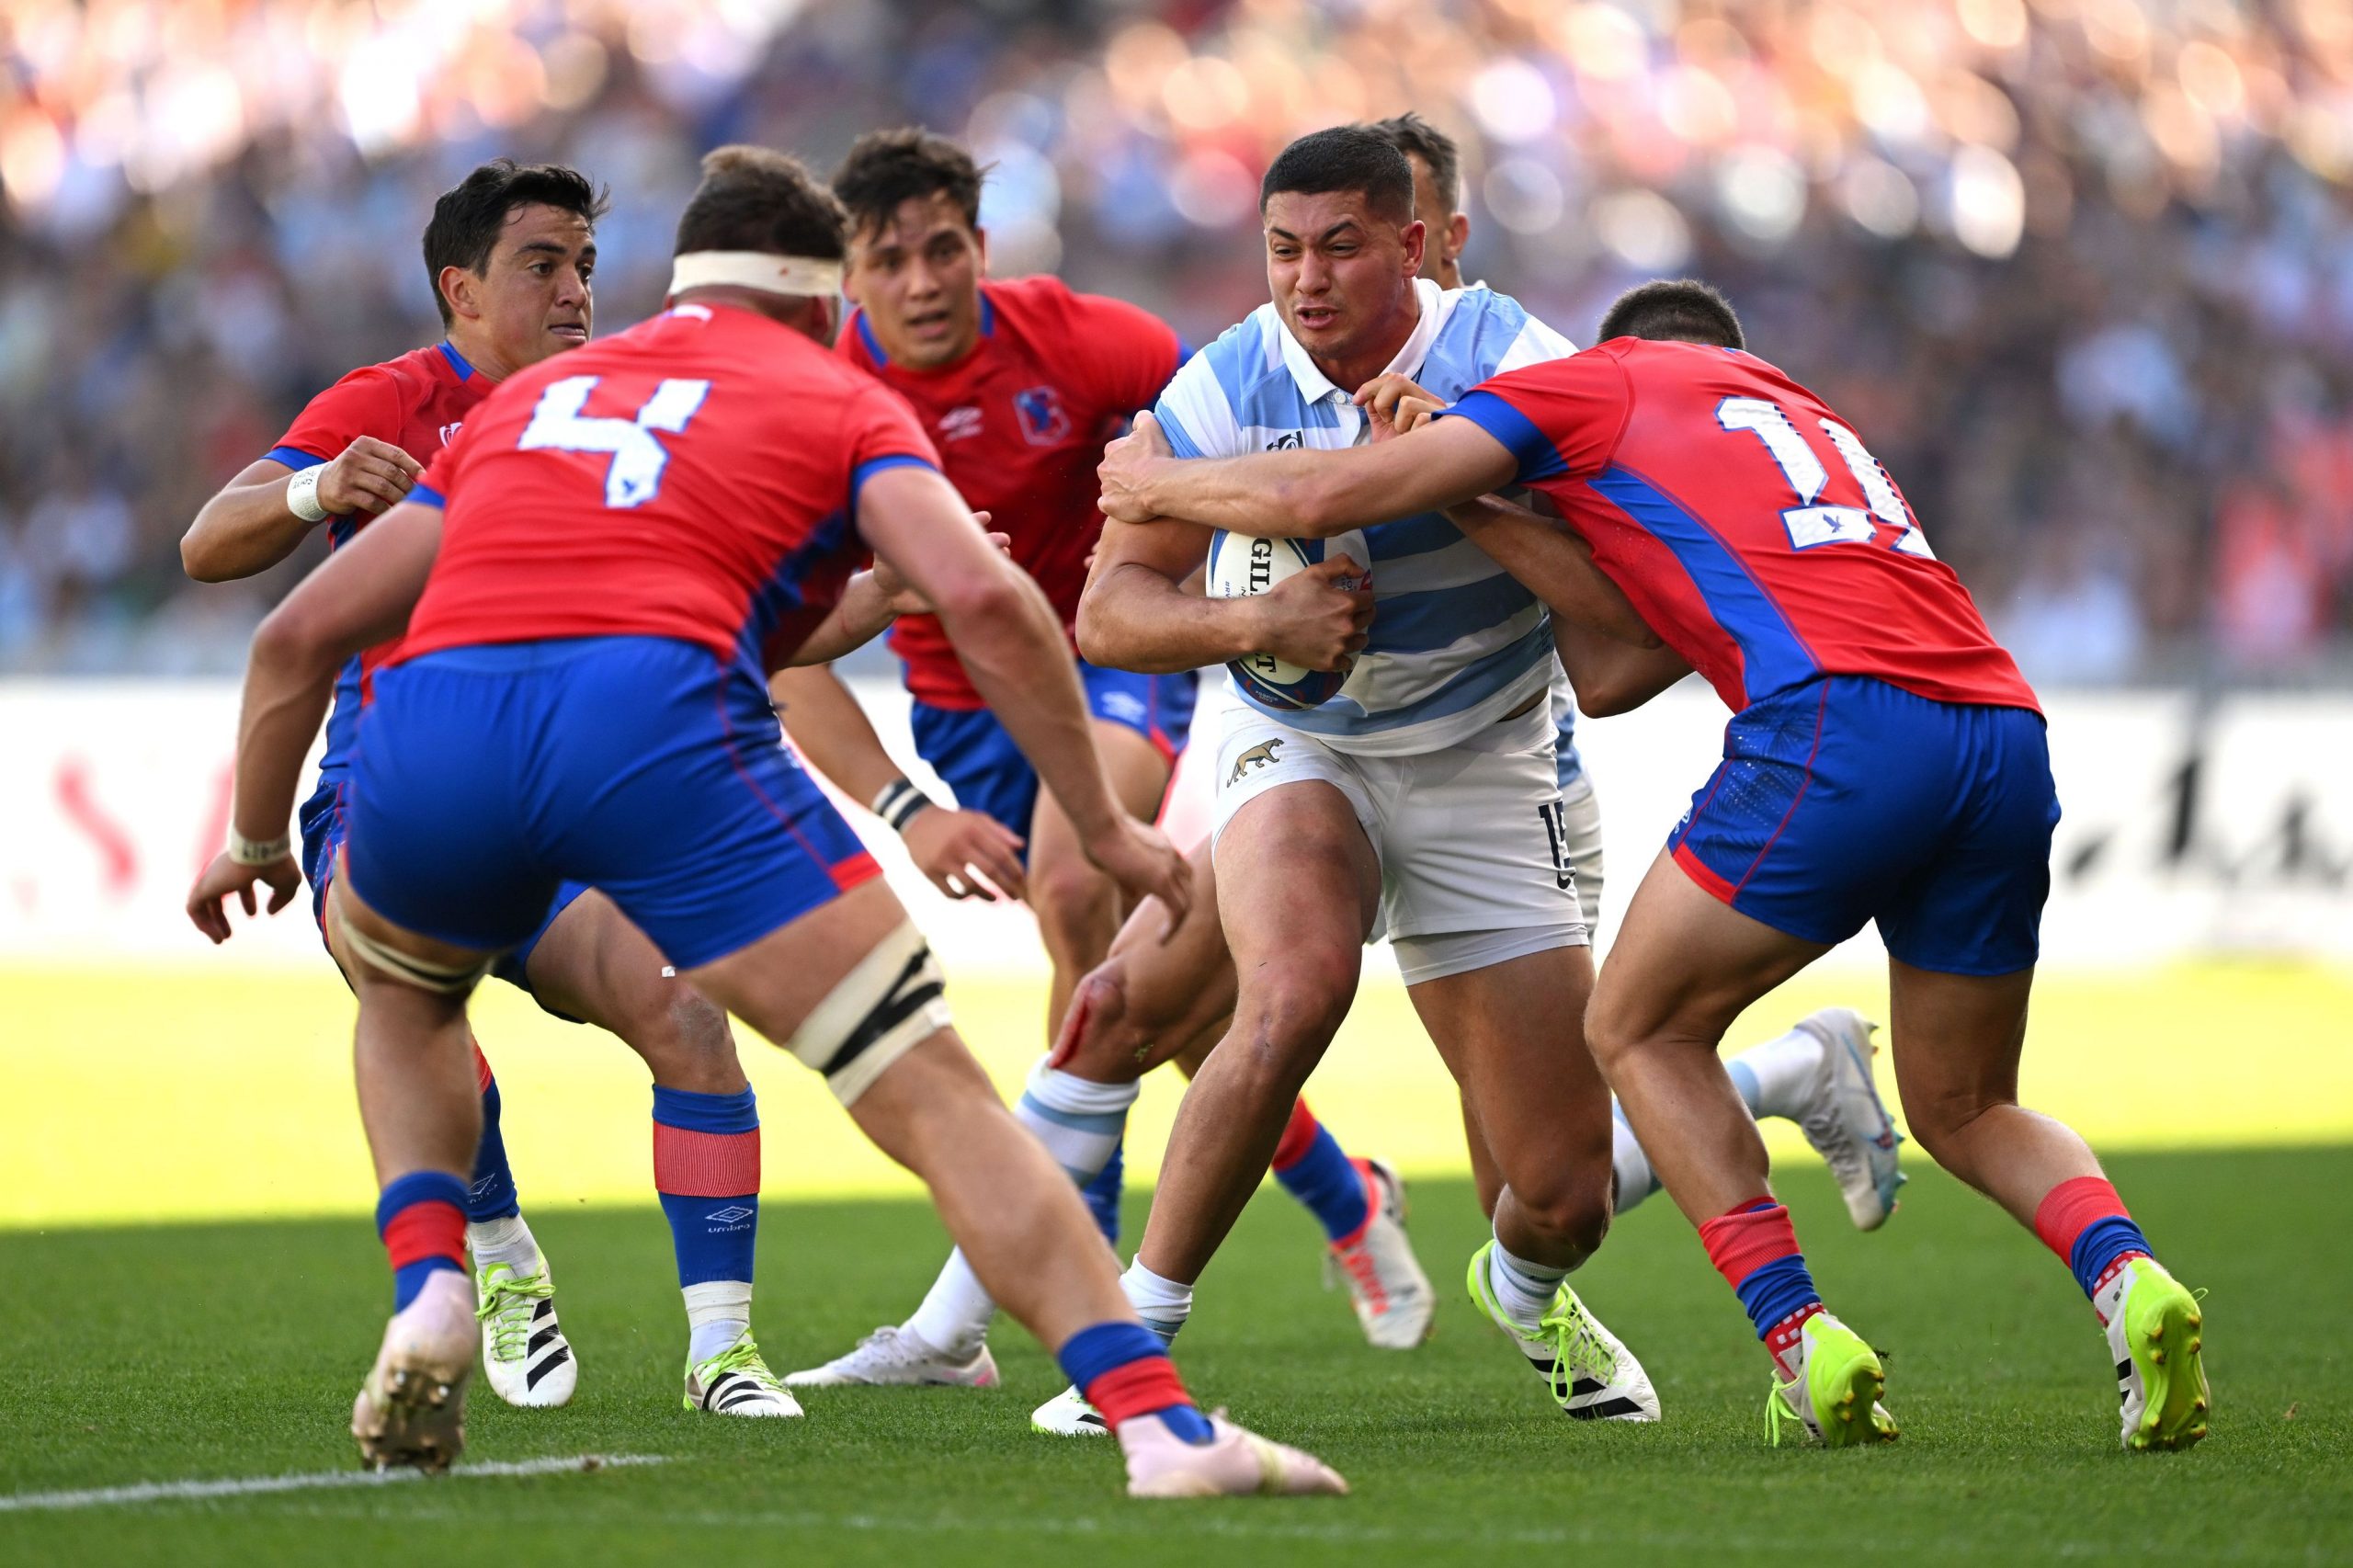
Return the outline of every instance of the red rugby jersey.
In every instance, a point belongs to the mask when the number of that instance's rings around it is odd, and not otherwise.
[[[645,634],[698,643],[722,658],[770,659],[798,644],[833,606],[861,553],[851,519],[857,488],[870,472],[902,462],[938,466],[934,449],[902,400],[800,333],[746,309],[690,303],[514,376],[473,415],[460,441],[431,467],[414,497],[447,507],[442,548],[393,663],[447,647],[592,636]]]
[[[1825,673],[1870,676],[1937,701],[2039,709],[2035,696],[1950,568],[1934,558],[1906,501],[1850,427],[1808,390],[1749,353],[1694,344],[1618,338],[1570,357],[1497,375],[1469,393],[1449,412],[1472,419],[1514,451],[1523,483],[1545,492],[1593,549],[1596,561],[1664,640],[1694,665],[1733,710]]]
[[[992,528],[1009,535],[1011,557],[1039,581],[1069,632],[1086,579],[1086,562],[1102,531],[1096,472],[1103,444],[1137,411],[1152,405],[1184,354],[1176,333],[1154,315],[1122,301],[1074,292],[1054,277],[1035,277],[982,284],[982,335],[973,350],[953,365],[926,371],[891,364],[861,312],[853,313],[835,347],[845,360],[876,374],[914,405],[942,455],[944,472],[972,507],[993,513]],[[906,687],[916,699],[938,707],[971,710],[984,705],[935,619],[924,616],[895,622],[889,640],[906,665]]]
[[[298,472],[335,460],[362,435],[395,445],[421,463],[430,464],[457,433],[464,420],[498,383],[476,370],[447,342],[350,372],[314,397],[266,458]],[[365,674],[382,661],[393,645],[386,643],[351,661],[340,675],[327,726],[323,768],[333,768],[344,762],[356,732]],[[364,513],[330,516],[326,523],[330,551],[348,541],[369,519]]]

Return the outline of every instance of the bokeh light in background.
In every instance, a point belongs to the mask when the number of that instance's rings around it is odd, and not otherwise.
[[[300,402],[344,370],[429,338],[434,316],[415,241],[433,194],[489,155],[563,158],[613,187],[598,294],[608,328],[657,302],[672,222],[705,146],[746,138],[794,149],[828,169],[861,130],[915,120],[969,138],[995,168],[983,210],[999,270],[1045,269],[1155,308],[1199,342],[1264,297],[1255,232],[1256,179],[1273,149],[1302,130],[1415,108],[1464,139],[1472,269],[1582,339],[1614,290],[1654,272],[1698,271],[1733,292],[1757,347],[1855,419],[2032,673],[2045,680],[2347,679],[2353,616],[2353,7],[2341,0],[1786,0],[1756,6],[1541,0],[933,5],[467,0],[365,4],[0,0],[0,671],[233,670],[253,617],[309,558],[249,585],[197,588],[178,575],[176,539],[205,495],[271,442]]]

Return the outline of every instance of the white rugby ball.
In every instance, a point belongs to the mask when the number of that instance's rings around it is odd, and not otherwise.
[[[1296,573],[1328,559],[1344,555],[1360,566],[1370,566],[1368,547],[1361,532],[1352,531],[1326,540],[1266,539],[1220,532],[1211,537],[1204,586],[1210,598],[1242,597],[1266,593]],[[1315,671],[1262,653],[1230,662],[1228,665],[1240,690],[1265,706],[1293,710],[1314,709],[1338,694],[1350,671]]]

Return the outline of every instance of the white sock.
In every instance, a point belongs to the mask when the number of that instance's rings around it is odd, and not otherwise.
[[[477,1272],[493,1264],[506,1264],[519,1275],[538,1273],[543,1265],[536,1241],[520,1214],[488,1221],[470,1222],[467,1228],[468,1247]]]
[[[968,1360],[981,1349],[996,1306],[973,1271],[960,1247],[954,1250],[918,1308],[904,1326],[934,1349],[953,1359]]]
[[[1164,1278],[1138,1261],[1132,1262],[1120,1278],[1121,1288],[1144,1324],[1165,1342],[1172,1341],[1188,1317],[1193,1304],[1193,1286]]]
[[[1794,1118],[1803,1107],[1825,1048],[1824,1041],[1811,1031],[1797,1028],[1741,1053],[1725,1064],[1737,1090],[1754,1118]]]
[[[748,1331],[753,1286],[749,1281],[720,1280],[684,1287],[682,1290],[690,1330],[689,1360],[698,1363],[722,1353]]]
[[[1533,1263],[1510,1254],[1498,1239],[1489,1255],[1488,1285],[1496,1301],[1515,1324],[1532,1335],[1539,1331],[1543,1313],[1551,1307],[1559,1285],[1570,1270]]]
[[[1659,1183],[1636,1136],[1620,1108],[1613,1105],[1613,1147],[1612,1163],[1615,1178],[1614,1211],[1620,1213],[1628,1211],[1659,1189]]]
[[[1122,1140],[1128,1112],[1140,1093],[1140,1083],[1098,1084],[1051,1067],[1041,1055],[1012,1110],[1017,1119],[1030,1131],[1083,1189],[1100,1175]]]

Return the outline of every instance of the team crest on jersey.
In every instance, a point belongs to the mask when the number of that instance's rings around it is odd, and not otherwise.
[[[1032,445],[1051,445],[1067,438],[1073,426],[1054,388],[1041,385],[1018,392],[1014,396],[1014,403],[1025,438]]]
[[[439,427],[439,435],[442,445],[446,447],[451,442],[462,427],[462,421],[444,425]]]
[[[1265,449],[1268,451],[1296,449],[1302,447],[1303,437],[1300,432],[1289,432],[1267,443]]]
[[[942,415],[938,422],[939,437],[944,441],[956,441],[974,437],[982,433],[983,411],[978,405],[967,405],[952,409]]]

